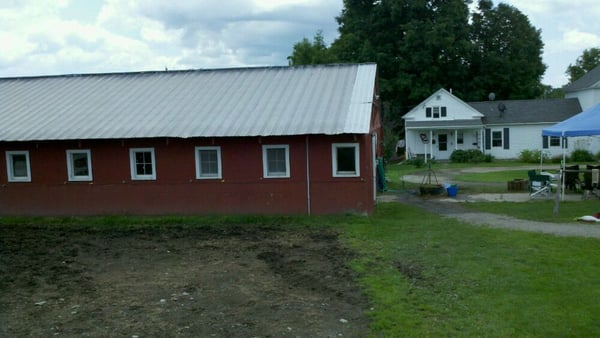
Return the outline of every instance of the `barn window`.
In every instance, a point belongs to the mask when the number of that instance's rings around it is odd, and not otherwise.
[[[290,178],[289,157],[289,145],[263,145],[263,176],[266,178]]]
[[[196,159],[196,179],[219,179],[222,177],[221,164],[221,152],[220,147],[196,147],[195,157]]]
[[[90,150],[67,150],[66,154],[67,158],[68,180],[71,181],[92,181],[92,176],[91,157]]]
[[[154,148],[131,148],[130,151],[131,175],[132,180],[155,180],[156,178],[155,157]]]
[[[8,181],[11,182],[30,182],[31,180],[30,162],[29,157],[29,151],[7,151],[6,154],[7,171]]]
[[[360,176],[359,155],[359,143],[334,143],[332,146],[332,161],[333,177],[355,177]]]

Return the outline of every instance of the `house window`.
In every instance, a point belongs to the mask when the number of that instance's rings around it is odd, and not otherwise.
[[[464,142],[464,136],[463,132],[459,131],[458,133],[457,131],[457,144],[463,144]]]
[[[334,143],[332,146],[332,159],[333,177],[356,177],[360,176],[359,155],[359,143]]]
[[[428,118],[435,118],[446,117],[447,115],[447,108],[445,107],[436,106],[432,107],[426,107],[425,113],[425,117]]]
[[[495,147],[502,147],[502,131],[492,131],[492,146]]]
[[[130,152],[131,176],[132,180],[155,180],[156,178],[155,157],[155,153],[153,148],[131,148]]]
[[[268,178],[290,178],[289,157],[289,145],[263,145],[263,177]]]
[[[550,136],[550,146],[551,146],[559,147],[561,145],[560,138],[561,137],[554,136]]]
[[[31,180],[30,162],[29,157],[29,151],[6,151],[7,175],[9,182],[30,182]]]
[[[195,147],[196,169],[196,179],[218,179],[222,178],[221,163],[221,152],[220,147]]]
[[[66,154],[67,158],[68,180],[71,181],[92,181],[92,176],[91,157],[90,150],[67,150]]]

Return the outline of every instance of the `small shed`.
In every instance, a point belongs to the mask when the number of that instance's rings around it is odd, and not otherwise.
[[[376,199],[375,159],[381,152],[381,127],[375,64],[345,64],[298,67],[269,67],[24,77],[0,79],[0,163],[0,200],[0,215],[185,214],[322,214],[348,212],[371,213]]]

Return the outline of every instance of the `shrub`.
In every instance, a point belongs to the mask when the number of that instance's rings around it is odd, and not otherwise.
[[[450,157],[450,161],[454,163],[466,163],[467,161],[467,156],[466,151],[462,150],[457,150],[453,151]]]
[[[414,167],[420,168],[424,166],[424,159],[419,157],[415,157],[405,161],[405,164],[414,165],[416,166]]]
[[[541,156],[543,156],[543,161],[547,161],[550,159],[548,154],[539,150],[526,150],[528,149],[521,151],[519,155],[519,161],[527,163],[539,163],[541,159]]]
[[[594,157],[592,153],[590,151],[582,149],[577,149],[572,152],[570,158],[572,162],[592,162],[594,161]]]

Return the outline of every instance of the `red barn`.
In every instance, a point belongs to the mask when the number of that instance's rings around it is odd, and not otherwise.
[[[272,67],[7,78],[0,79],[0,148],[0,158],[0,181],[0,215],[184,214],[322,214],[348,212],[371,213],[376,196],[375,159],[380,150],[381,132],[375,64],[350,64],[297,67]]]

